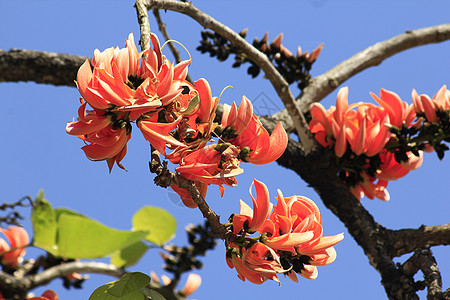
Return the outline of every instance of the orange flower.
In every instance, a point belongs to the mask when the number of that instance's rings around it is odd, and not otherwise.
[[[250,149],[250,153],[240,156],[244,161],[256,164],[264,164],[269,163],[279,158],[284,152],[287,146],[288,138],[286,133],[281,124],[279,122],[270,136],[262,125],[258,117],[253,113],[253,108],[251,103],[244,95],[238,110],[234,102],[232,106],[224,106],[222,121],[223,134],[230,130],[227,136],[222,136],[225,140],[242,149],[246,147]]]
[[[370,199],[374,199],[376,197],[381,200],[386,201],[390,200],[390,196],[386,188],[388,183],[388,180],[379,179],[368,176],[365,172],[361,174],[363,181],[358,183],[356,186],[350,188],[351,191],[356,198],[359,199],[365,196]]]
[[[280,190],[277,191],[277,204],[270,215],[271,206],[266,186],[261,182],[254,180],[257,193],[257,199],[252,198],[254,205],[254,211],[241,201],[241,214],[233,215],[233,232],[237,237],[233,245],[229,245],[228,256],[229,265],[235,266],[241,279],[246,278],[252,282],[261,283],[267,279],[279,281],[275,273],[284,273],[295,282],[297,278],[293,271],[309,279],[314,279],[317,275],[316,266],[322,266],[332,263],[337,256],[333,246],[343,239],[343,234],[323,237],[322,219],[318,208],[314,202],[306,197],[296,196],[284,198]],[[248,235],[256,231],[261,234],[259,239],[260,243],[254,244],[246,240]],[[243,247],[242,256],[237,249],[237,243]]]
[[[241,209],[240,214],[236,214],[233,218],[233,230],[234,234],[238,234],[244,227],[245,223],[247,222],[248,229],[245,230],[250,233],[256,232],[266,221],[270,213],[272,208],[269,199],[269,193],[265,184],[255,179],[254,179],[249,191],[251,197],[253,202],[253,211],[246,203],[241,200],[240,203]],[[256,191],[257,196],[256,201],[251,192],[254,183]]]
[[[257,232],[267,233],[267,237],[263,238],[263,242],[273,248],[278,249],[282,249],[304,255],[314,254],[333,246],[343,239],[343,233],[333,236],[323,237],[322,222],[321,215],[318,208],[314,202],[306,197],[298,196],[292,196],[285,199],[279,189],[278,191],[277,204],[269,219]]]
[[[267,279],[267,278],[258,272],[249,269],[244,266],[242,259],[238,253],[238,251],[232,251],[230,255],[230,257],[228,257],[228,251],[227,254],[226,260],[227,264],[231,269],[236,268],[238,278],[239,278],[243,281],[247,280],[255,284],[260,284],[264,283]]]
[[[239,166],[239,162],[237,158],[237,152],[232,145],[228,146],[222,153],[217,149],[218,145],[212,144],[189,153],[183,157],[181,163],[175,170],[184,177],[190,180],[202,182],[208,184],[214,184],[221,185],[225,184],[233,187],[236,183],[234,176],[241,174],[243,171]]]
[[[173,137],[170,133],[175,129],[182,119],[181,115],[178,119],[177,119],[170,123],[159,123],[157,113],[149,118],[146,118],[138,121],[137,124],[143,135],[146,140],[162,154],[166,156],[166,145],[168,144],[172,147],[182,146],[185,145]]]
[[[66,132],[72,135],[76,135],[81,139],[89,143],[91,143],[81,148],[89,159],[97,161],[100,160],[107,160],[110,173],[115,163],[121,168],[124,169],[120,162],[126,154],[127,149],[126,144],[131,137],[130,133],[131,129],[130,123],[119,118],[123,113],[118,113],[119,117],[116,115],[108,115],[95,111],[85,111],[87,103],[82,103],[78,111],[79,115],[78,122],[68,122],[66,128]],[[117,119],[114,121],[111,119]]]
[[[415,90],[412,91],[412,99],[414,108],[417,114],[424,114],[426,117],[428,122],[434,122],[438,121],[438,117],[436,112],[441,111],[441,112],[450,109],[450,91],[446,88],[445,84],[434,96],[431,100],[429,96],[423,94],[419,96]]]
[[[26,251],[25,247],[29,244],[29,237],[26,231],[22,227],[10,226],[6,229],[0,228],[0,232],[5,235],[9,243],[9,246],[4,239],[0,239],[0,251],[1,263],[9,266],[15,268],[18,264],[22,262]]]
[[[188,276],[186,283],[184,287],[180,292],[185,296],[183,297],[188,297],[198,289],[201,284],[202,280],[200,275],[192,273],[191,272]]]
[[[239,278],[244,281],[247,279],[251,282],[258,284],[262,283],[268,279],[277,281],[280,285],[280,282],[276,274],[279,273],[283,273],[288,272],[282,266],[278,254],[272,249],[260,242],[252,244],[254,245],[242,251],[242,255],[235,252],[231,255],[231,260],[227,259],[230,268],[236,267]]]
[[[81,95],[93,108],[103,110],[109,109],[128,110],[136,111],[130,117],[133,121],[141,114],[171,102],[182,92],[181,83],[185,78],[190,61],[183,62],[176,66],[169,63],[161,53],[158,39],[155,35],[151,34],[153,49],[149,48],[139,54],[135,46],[133,34],[130,34],[126,43],[126,47],[122,49],[116,48],[109,48],[102,52],[95,50],[92,62],[94,68],[93,72],[88,59],[80,68],[77,75],[77,85]],[[148,58],[143,60],[139,68],[140,61],[144,54]]]
[[[366,154],[368,156],[373,156],[379,153],[384,147],[392,135],[387,126],[390,121],[388,112],[382,107],[367,103],[361,102],[348,106],[348,88],[346,87],[339,91],[336,107],[332,107],[327,112],[322,105],[318,103],[314,103],[311,107],[311,115],[313,119],[310,123],[311,132],[316,134],[316,138],[321,145],[326,146],[334,146],[335,150],[336,156],[340,157],[344,155],[347,149],[347,141],[351,149],[356,155]],[[383,95],[392,95],[388,93],[381,93],[385,98],[389,98]]]

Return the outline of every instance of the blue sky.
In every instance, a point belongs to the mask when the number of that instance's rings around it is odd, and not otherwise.
[[[173,193],[153,185],[153,175],[148,172],[149,145],[135,129],[123,163],[128,172],[116,168],[109,175],[106,162],[90,162],[80,149],[84,142],[65,133],[65,124],[77,115],[79,93],[75,88],[50,86],[31,83],[0,83],[0,92],[3,133],[1,189],[3,201],[13,202],[25,195],[35,196],[41,188],[45,190],[46,198],[56,207],[68,207],[118,229],[130,229],[133,213],[146,204],[168,209],[178,220],[178,229],[174,244],[183,245],[187,240],[183,228],[189,223],[202,223],[200,212],[182,207]],[[420,1],[349,1],[310,0],[281,2],[267,1],[194,1],[195,5],[236,31],[249,27],[248,39],[260,38],[269,30],[269,40],[284,31],[283,45],[295,53],[298,45],[310,51],[323,42],[324,48],[312,71],[313,76],[321,74],[364,48],[408,30],[446,23],[450,6],[449,1],[433,1],[433,5]],[[226,266],[222,243],[203,260],[205,267],[198,272],[203,278],[202,286],[192,297],[198,299],[254,299],[284,298],[295,295],[307,299],[386,299],[378,274],[369,264],[367,258],[337,218],[323,206],[317,194],[291,171],[272,163],[264,166],[243,165],[245,173],[238,177],[238,187],[226,189],[224,198],[220,200],[218,188],[210,188],[207,199],[212,207],[224,220],[239,209],[239,199],[249,202],[248,188],[253,178],[264,181],[273,197],[279,187],[285,196],[296,194],[308,196],[317,203],[323,214],[325,236],[345,232],[345,239],[335,247],[339,256],[333,264],[319,268],[319,277],[312,282],[301,277],[297,285],[284,278],[280,287],[274,282],[267,282],[261,286],[241,282],[234,271]],[[1,1],[0,6],[0,49],[20,48],[92,56],[95,48],[102,50],[112,46],[123,47],[129,32],[139,36],[139,29],[132,1],[66,1],[47,0],[43,1]],[[448,175],[449,157],[440,163],[435,154],[426,154],[423,166],[388,186],[391,197],[390,202],[362,199],[363,204],[374,216],[376,221],[389,228],[396,229],[448,223],[450,207],[447,190],[450,180]],[[380,88],[395,91],[404,101],[411,102],[411,90],[432,95],[444,84],[449,84],[450,42],[413,49],[391,58],[347,81],[350,91],[349,102],[370,101],[369,91],[378,93]],[[222,96],[222,103],[238,102],[244,94],[257,105],[262,94],[276,107],[283,107],[270,83],[260,76],[252,80],[246,73],[246,68],[231,69],[232,60],[222,63],[197,52],[201,27],[191,19],[176,13],[161,13],[171,36],[188,48],[193,58],[190,73],[194,80],[203,77],[209,81],[214,95],[218,95],[225,86],[232,85]],[[106,276],[93,275],[84,285],[84,290],[66,292],[58,279],[48,286],[58,291],[61,299],[86,299],[95,288],[114,279]],[[147,273],[151,270],[163,274],[158,250],[151,250],[137,266],[130,269]],[[432,247],[443,275],[444,287],[450,287],[449,247]],[[326,108],[335,103],[336,90],[322,102]],[[151,28],[163,40],[152,17]],[[28,259],[42,252],[29,250]],[[29,220],[24,224],[31,233]],[[293,95],[299,91],[292,86]],[[181,46],[179,51],[187,58]],[[164,53],[170,58],[169,49]],[[261,113],[268,113],[260,106]]]

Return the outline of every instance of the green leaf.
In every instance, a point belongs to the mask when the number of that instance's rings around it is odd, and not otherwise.
[[[164,297],[159,293],[154,290],[150,290],[150,294],[151,300],[166,300],[166,298]]]
[[[133,244],[114,253],[111,259],[111,263],[118,267],[128,267],[133,265],[137,263],[141,257],[145,254],[149,247],[141,241],[137,241],[139,242]]]
[[[176,220],[170,213],[163,209],[155,207],[149,206],[145,206],[135,213],[133,217],[132,223],[135,230],[148,230],[149,234],[144,238],[147,240],[158,245],[162,245],[170,240],[175,236],[176,226]]]
[[[149,233],[146,231],[121,231],[111,228],[91,219],[73,212],[68,213],[60,213],[58,220],[58,238],[57,242],[58,248],[58,255],[67,258],[95,258],[107,256],[120,249],[124,248],[133,244],[145,237]]]
[[[198,94],[196,94],[190,101],[186,110],[179,112],[183,115],[188,115],[192,113],[192,112],[195,108],[199,102],[200,99]]]
[[[35,207],[33,207],[31,219],[33,227],[34,234],[33,243],[34,246],[41,248],[51,253],[55,253],[58,251],[56,243],[57,230],[57,226],[56,217],[53,209],[49,202],[44,199],[44,194],[42,190],[41,190],[35,200]]]
[[[132,293],[128,294],[124,297],[117,297],[112,295],[108,293],[108,289],[111,287],[114,282],[111,282],[96,289],[89,298],[89,300],[121,300],[119,299],[126,300],[144,300],[146,299],[142,292],[140,291],[136,291]]]

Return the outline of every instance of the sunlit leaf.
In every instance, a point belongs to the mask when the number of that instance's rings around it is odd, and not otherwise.
[[[137,263],[141,257],[145,254],[149,247],[144,243],[142,241],[138,241],[138,242],[131,245],[120,250],[113,254],[111,258],[111,263],[118,267],[128,267],[133,265]]]
[[[144,287],[150,282],[150,278],[148,275],[138,272],[130,272],[121,277],[119,280],[112,282],[108,289],[107,288],[107,293],[111,295],[122,299],[125,295],[129,300],[128,295],[137,291],[143,296],[142,292],[140,290]]]
[[[119,299],[126,300],[142,300],[146,299],[142,292],[140,291],[136,291],[132,293],[128,294],[123,297],[117,297],[112,295],[107,292],[109,288],[113,285],[114,282],[111,282],[96,289],[89,298],[89,300],[121,300]]]
[[[190,101],[187,108],[183,111],[179,112],[183,115],[188,115],[192,113],[192,112],[195,108],[199,102],[200,99],[198,94],[196,94]]]
[[[145,206],[137,212],[135,214],[133,217],[132,223],[135,230],[148,230],[149,234],[144,238],[147,240],[158,245],[162,245],[171,239],[175,236],[176,226],[176,220],[170,213],[163,209],[155,207],[149,206]]]
[[[154,300],[166,300],[166,298],[164,297],[159,293],[154,290],[151,290],[149,291],[151,299]]]
[[[37,247],[41,248],[51,253],[57,252],[56,240],[57,228],[56,217],[53,209],[49,202],[44,199],[44,194],[42,190],[41,190],[36,198],[35,203],[35,207],[33,207],[31,219],[33,227],[34,234],[34,238],[33,245]]]
[[[126,247],[137,242],[146,236],[148,232],[144,231],[122,231],[110,228],[98,222],[84,216],[72,213],[60,213],[58,220],[58,238],[57,243],[59,250],[57,255],[68,258],[95,258],[107,256],[118,250]]]

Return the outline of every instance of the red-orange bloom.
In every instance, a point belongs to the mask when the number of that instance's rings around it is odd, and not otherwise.
[[[130,116],[130,120],[135,120],[141,114],[163,105],[171,103],[182,91],[181,83],[185,78],[190,61],[183,62],[176,66],[169,63],[161,53],[159,42],[156,36],[151,34],[153,49],[149,47],[144,51],[139,53],[136,48],[133,35],[130,34],[126,43],[126,47],[122,49],[116,48],[109,48],[102,52],[95,50],[92,62],[94,68],[92,72],[90,64],[87,60],[79,69],[77,77],[77,85],[81,95],[93,108],[103,110],[115,108],[119,110],[132,110],[133,112]],[[145,53],[147,59],[143,60],[139,68],[140,61]]]
[[[244,281],[247,279],[251,282],[259,285],[268,279],[280,282],[276,274],[279,273],[284,273],[288,271],[282,267],[279,256],[274,250],[262,243],[253,243],[253,245],[247,249],[243,249],[242,254],[237,254],[235,250],[231,255],[231,258],[227,258],[227,263],[231,269],[235,266],[239,278]]]
[[[0,232],[4,234],[8,240],[9,244],[3,239],[0,238],[0,251],[1,263],[13,267],[17,267],[17,265],[23,261],[23,258],[26,252],[25,247],[29,242],[29,237],[27,232],[22,227],[10,226],[6,229],[0,228]]]
[[[328,111],[319,103],[314,103],[311,107],[311,115],[313,119],[310,123],[311,132],[316,134],[316,138],[321,145],[326,146],[334,146],[335,153],[339,157],[343,156],[347,150],[348,143],[352,151],[357,155],[365,154],[368,156],[373,156],[379,153],[384,147],[392,135],[386,124],[389,124],[389,115],[387,111],[381,107],[371,104],[361,102],[348,106],[348,87],[341,89],[338,94],[338,99],[335,107],[331,107]]]
[[[201,276],[197,274],[193,273],[190,273],[188,276],[186,283],[184,287],[180,292],[185,296],[183,297],[188,297],[193,293],[200,287],[202,280]]]
[[[88,143],[87,145],[82,148],[88,158],[92,160],[107,160],[110,172],[115,162],[120,168],[124,169],[120,162],[126,154],[127,149],[126,144],[131,137],[130,133],[131,129],[130,124],[126,121],[119,119],[113,122],[112,117],[106,116],[101,113],[94,110],[90,111],[85,111],[87,103],[83,103],[78,110],[79,116],[76,122],[71,122],[67,123],[66,130],[67,133],[77,136]],[[119,115],[125,113],[118,113]]]
[[[288,140],[287,135],[281,124],[279,122],[270,136],[261,123],[258,116],[253,113],[253,108],[251,103],[244,95],[238,110],[234,102],[232,107],[225,105],[221,124],[223,129],[231,128],[233,130],[230,138],[225,137],[227,141],[240,148],[249,147],[250,153],[242,158],[246,161],[255,164],[267,164],[279,158],[284,152],[286,148]]]
[[[445,84],[434,96],[431,100],[428,95],[423,94],[419,96],[415,90],[412,91],[412,99],[414,108],[417,114],[425,114],[428,122],[434,122],[438,121],[438,117],[436,113],[438,111],[444,111],[450,109],[450,91],[446,88]]]
[[[256,201],[252,196],[254,211],[241,201],[241,213],[233,216],[233,231],[235,235],[240,235],[244,238],[256,231],[261,234],[260,241],[265,247],[259,246],[260,252],[250,260],[243,250],[243,255],[238,257],[242,260],[242,266],[236,257],[228,256],[231,263],[237,270],[240,278],[244,277],[250,280],[249,276],[258,283],[262,283],[261,278],[251,272],[255,272],[267,279],[277,280],[275,273],[286,273],[292,280],[297,281],[296,277],[291,270],[309,279],[313,279],[318,275],[315,267],[329,264],[335,260],[336,253],[333,247],[344,238],[342,233],[334,236],[323,236],[322,219],[318,208],[312,200],[300,196],[284,197],[278,189],[278,201],[271,214],[272,206],[269,200],[269,195],[265,186],[262,182],[254,180],[257,193]],[[277,265],[281,258],[284,262],[283,267],[279,268],[272,265],[266,266],[265,258]],[[260,272],[269,270],[270,276]],[[231,244],[231,253],[236,246]],[[257,246],[252,245],[247,251]],[[247,270],[252,271],[247,275]]]

